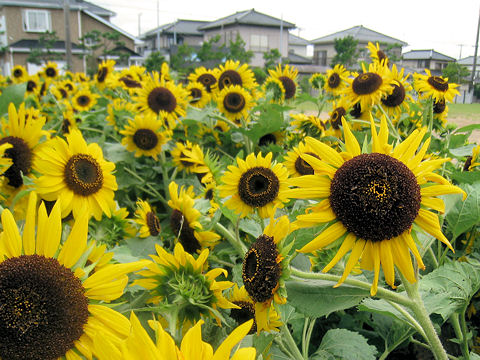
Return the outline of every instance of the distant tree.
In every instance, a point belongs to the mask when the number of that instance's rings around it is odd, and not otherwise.
[[[275,66],[279,63],[281,58],[281,54],[277,48],[273,48],[268,51],[263,53],[263,58],[265,61],[264,67],[266,72],[270,69],[275,68]]]
[[[177,47],[175,52],[170,55],[170,67],[174,70],[178,71],[180,73],[189,73],[193,71],[194,67],[193,60],[195,57],[195,49],[190,46],[186,44],[182,44]]]
[[[58,60],[63,59],[63,55],[57,52],[52,51],[56,41],[60,40],[57,36],[55,31],[51,32],[47,31],[39,37],[38,48],[32,48],[27,58],[27,62],[39,65],[45,64],[49,61],[54,61]]]
[[[245,50],[245,46],[246,44],[238,33],[235,41],[230,41],[227,51],[226,58],[229,60],[239,61],[242,63],[246,63],[248,64],[253,56],[253,52],[249,50],[249,51]]]
[[[451,62],[442,70],[442,76],[447,77],[449,82],[460,84],[463,83],[468,83],[469,79],[468,78],[470,74],[469,70],[464,66],[460,64]]]
[[[337,64],[341,64],[347,66],[351,66],[356,63],[359,55],[358,48],[357,50],[358,40],[353,39],[353,36],[347,36],[347,37],[336,39],[334,41],[334,48],[337,54],[333,57],[331,66],[333,66]]]
[[[220,35],[216,35],[216,36],[202,43],[202,45],[196,54],[197,59],[202,62],[211,62],[214,67],[224,61],[225,55],[225,50],[224,46],[217,45],[221,39]]]
[[[153,52],[145,59],[144,64],[145,67],[147,72],[156,71],[160,71],[161,67],[161,66],[166,60],[164,56],[159,52]]]
[[[267,77],[267,73],[261,68],[259,67],[255,67],[251,69],[253,72],[257,83],[261,85],[263,84]]]

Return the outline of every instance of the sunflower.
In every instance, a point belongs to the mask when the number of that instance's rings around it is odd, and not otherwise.
[[[155,213],[152,210],[148,202],[141,200],[137,200],[137,208],[135,212],[137,219],[135,219],[136,223],[140,225],[141,227],[139,231],[141,233],[138,235],[142,238],[149,236],[158,236],[161,229],[159,220]]]
[[[472,156],[468,156],[465,162],[463,170],[466,171],[470,171],[474,168],[478,166],[480,166],[480,161],[479,157],[480,153],[480,145],[476,145],[472,150]]]
[[[291,152],[290,150],[287,154],[284,161],[284,164],[288,171],[291,177],[296,177],[304,175],[313,175],[314,171],[311,165],[300,156],[306,153],[311,155],[316,156],[313,149],[308,145],[303,142],[299,142],[298,147],[294,147]]]
[[[239,289],[236,283],[228,296],[227,294],[227,299],[234,304],[240,307],[239,309],[231,309],[230,316],[232,318],[240,325],[252,319],[254,320],[253,324],[250,330],[249,334],[258,333],[263,330],[266,331],[279,331],[279,328],[282,324],[280,317],[274,307],[272,306],[263,314],[260,317],[264,322],[258,326],[256,320],[255,303],[249,295],[244,286]]]
[[[96,87],[101,90],[105,88],[108,80],[114,70],[115,62],[114,60],[104,60],[98,65],[98,69],[96,75],[94,76],[95,82]]]
[[[351,73],[341,64],[336,64],[333,69],[327,71],[326,76],[326,81],[324,87],[325,91],[334,95],[340,95],[345,88],[347,84],[347,80]]]
[[[353,105],[359,102],[362,109],[368,108],[380,103],[381,99],[392,93],[394,87],[392,86],[391,74],[388,68],[377,63],[370,63],[367,71],[364,64],[362,64],[363,73],[358,74],[353,80],[348,78],[347,82],[351,85],[342,92],[346,95],[347,100]]]
[[[379,134],[371,120],[372,146],[372,153],[362,153],[358,142],[351,132],[347,122],[343,121],[346,151],[340,154],[328,146],[312,138],[307,138],[306,142],[312,147],[321,160],[308,154],[302,155],[314,169],[315,174],[291,179],[290,185],[299,187],[288,192],[289,197],[306,199],[319,198],[321,202],[307,210],[306,214],[298,216],[295,224],[301,228],[321,224],[328,224],[327,228],[299,251],[307,253],[323,248],[341,237],[342,243],[336,255],[322,271],[327,272],[351,249],[351,254],[346,264],[344,272],[337,286],[343,282],[361,257],[361,268],[374,271],[374,278],[371,288],[371,294],[376,295],[380,269],[382,265],[386,283],[394,287],[394,266],[412,283],[416,281],[409,250],[413,253],[420,268],[424,268],[423,262],[412,237],[411,231],[414,224],[452,248],[446,237],[442,234],[437,215],[427,208],[444,213],[444,202],[435,196],[452,193],[465,193],[459,188],[450,184],[441,176],[432,172],[450,159],[423,160],[430,142],[428,138],[418,150],[427,129],[416,129],[401,143],[394,148],[388,142],[388,129],[385,116],[381,122]]]
[[[315,137],[320,137],[324,136],[324,133],[326,129],[325,123],[318,117],[314,115],[307,115],[302,113],[289,115],[294,119],[291,123],[294,127],[301,131],[303,134],[308,135]]]
[[[249,321],[237,327],[219,346],[214,353],[212,346],[202,340],[201,327],[205,321],[200,320],[191,328],[186,332],[181,342],[180,349],[175,345],[175,341],[163,328],[159,321],[149,321],[149,325],[155,330],[156,344],[151,338],[148,333],[142,326],[136,315],[132,312],[130,316],[130,335],[121,345],[119,350],[101,331],[97,332],[94,343],[97,354],[98,360],[122,360],[126,359],[133,360],[172,360],[176,359],[189,360],[196,360],[200,359],[205,360],[255,360],[256,356],[256,350],[252,347],[238,348],[234,353],[232,357],[230,357],[233,347],[247,335],[252,325],[253,321]]]
[[[442,127],[446,125],[449,108],[444,99],[441,99],[433,102],[433,118],[441,123]]]
[[[170,201],[169,199],[168,204],[173,211],[170,217],[170,226],[176,238],[187,252],[192,254],[206,247],[213,247],[220,239],[219,235],[211,231],[204,231],[200,221],[201,212],[194,208],[194,197],[193,188],[186,189],[182,186],[179,193],[178,185],[174,182],[170,182],[169,187]]]
[[[58,65],[57,63],[48,61],[42,69],[42,76],[46,78],[52,79],[56,79],[59,75]]]
[[[309,83],[310,83],[313,89],[320,90],[324,87],[327,79],[326,76],[320,73],[313,73],[309,79]]]
[[[281,64],[278,64],[274,70],[270,69],[269,73],[271,77],[276,78],[281,81],[285,90],[285,99],[288,100],[294,98],[296,94],[297,88],[297,81],[298,71],[295,67],[287,65],[286,64],[282,71],[282,68]]]
[[[341,97],[338,101],[332,101],[332,110],[329,114],[329,122],[331,126],[334,130],[339,130],[342,123],[342,117],[346,116],[351,108],[350,104],[345,97]],[[338,135],[337,138],[341,138],[341,134]]]
[[[126,147],[128,151],[135,152],[135,157],[146,156],[150,156],[157,160],[158,160],[157,156],[161,153],[162,147],[169,139],[171,135],[171,131],[166,131],[162,129],[162,122],[152,115],[136,115],[134,120],[129,120],[129,124],[119,133],[125,136],[122,138],[122,144]]]
[[[115,164],[104,159],[102,151],[98,144],[94,143],[87,145],[80,131],[72,128],[66,136],[67,141],[58,137],[53,139],[42,147],[34,164],[34,168],[43,175],[36,180],[37,192],[46,200],[52,201],[60,198],[62,206],[62,217],[66,217],[71,211],[76,219],[84,205],[89,215],[93,215],[95,219],[100,220],[103,212],[108,218],[115,207],[114,195],[117,185],[115,177],[112,173],[115,168]]]
[[[69,94],[67,89],[62,86],[59,82],[56,82],[50,89],[50,91],[55,98],[60,102],[63,102],[61,101],[69,98]]]
[[[86,264],[87,256],[92,247],[87,244],[88,226],[88,215],[85,211],[74,223],[66,240],[62,243],[61,205],[57,202],[48,217],[44,203],[39,206],[37,215],[37,197],[35,192],[30,192],[25,223],[21,234],[10,211],[6,209],[0,214],[4,231],[1,235],[0,263],[0,325],[2,336],[0,343],[0,358],[13,360],[28,359],[80,359],[80,355],[90,359],[98,352],[93,348],[93,336],[97,330],[101,330],[105,337],[113,344],[117,344],[128,336],[129,330],[128,319],[108,306],[103,305],[121,296],[128,281],[128,273],[139,270],[146,265],[146,261],[122,264],[108,264],[93,272],[91,267]]]
[[[0,145],[7,143],[13,145],[5,151],[5,156],[11,159],[13,163],[3,175],[8,181],[8,185],[17,189],[23,185],[23,180],[22,175],[28,175],[30,172],[38,152],[40,140],[43,134],[42,128],[45,123],[45,118],[41,117],[36,120],[29,118],[25,109],[24,102],[19,106],[18,113],[13,103],[10,103],[8,109],[8,122],[3,132],[5,135],[0,140]]]
[[[171,152],[172,158],[174,163],[178,170],[184,170],[188,173],[205,174],[209,173],[210,169],[206,166],[205,161],[205,157],[203,152],[201,148],[198,144],[193,144],[187,140],[185,144],[178,142],[176,143],[175,147]]]
[[[266,96],[270,98],[272,102],[282,103],[285,99],[285,92],[286,94],[285,88],[282,81],[275,77],[271,76],[267,78],[262,86],[262,89]]]
[[[276,207],[282,208],[284,203],[288,201],[288,197],[284,195],[287,188],[288,172],[285,166],[280,163],[272,163],[272,153],[270,152],[263,158],[260,152],[257,156],[253,153],[249,154],[245,161],[237,157],[237,166],[230,165],[221,179],[224,185],[219,186],[220,194],[221,197],[230,197],[225,203],[226,207],[232,209],[242,217],[244,217],[258,210],[260,217],[265,218],[269,218]]]
[[[391,84],[393,87],[392,93],[381,99],[381,105],[383,108],[392,119],[398,119],[401,114],[409,112],[409,106],[407,101],[413,102],[412,96],[408,93],[412,91],[412,87],[408,81],[407,81],[410,74],[404,77],[404,69],[402,68],[400,72],[398,70],[395,64],[393,64],[391,70],[392,80]]]
[[[252,97],[249,92],[245,89],[238,85],[224,87],[217,95],[216,100],[218,108],[224,115],[225,117],[238,125],[241,123],[241,118],[245,119],[248,117],[248,113],[249,109],[253,107],[254,103]]]
[[[421,98],[427,98],[432,97],[436,101],[443,100],[446,102],[451,102],[455,96],[460,94],[456,88],[460,85],[452,83],[448,83],[448,79],[440,76],[432,76],[429,69],[425,69],[426,75],[416,73],[415,72],[413,76],[414,80],[414,88],[419,94]]]
[[[203,108],[207,105],[211,98],[209,94],[201,83],[197,82],[192,82],[192,81],[187,84],[186,90],[189,94],[189,104],[194,107],[199,108]]]
[[[204,67],[197,67],[193,73],[189,74],[188,79],[191,82],[197,82],[202,84],[207,92],[208,94],[212,93],[217,84],[217,79],[215,70],[208,70]]]
[[[17,83],[22,83],[26,81],[28,77],[28,73],[24,66],[20,65],[15,65],[17,66],[14,66],[11,72],[11,78],[14,83],[19,84]]]
[[[232,287],[233,283],[229,281],[215,281],[217,277],[222,274],[226,277],[228,275],[227,271],[221,268],[216,268],[204,273],[209,250],[205,248],[196,259],[189,253],[185,251],[181,243],[176,243],[173,255],[167,252],[164,248],[157,244],[155,244],[157,255],[151,255],[152,261],[146,266],[148,270],[139,271],[140,278],[134,281],[132,285],[138,285],[149,290],[152,297],[148,301],[156,304],[160,302],[170,305],[173,311],[177,312],[180,326],[186,321],[192,322],[197,321],[203,316],[210,316],[218,308],[238,308],[223,296],[222,291]]]
[[[247,64],[240,65],[240,61],[227,60],[225,64],[220,66],[217,71],[216,78],[218,79],[217,86],[218,91],[222,91],[226,87],[237,85],[246,89],[250,90],[256,87],[257,85],[254,74]]]
[[[30,94],[36,95],[39,93],[40,87],[40,80],[38,76],[36,75],[32,75],[34,76],[29,76],[26,78],[27,86],[26,84],[25,96],[32,95]]]
[[[79,91],[77,91],[71,100],[71,103],[74,109],[78,111],[89,111],[97,102],[98,97],[99,99],[99,95],[92,93],[88,88],[84,88]]]
[[[188,93],[181,85],[177,85],[172,81],[167,81],[156,72],[153,72],[153,75],[149,75],[143,84],[143,88],[138,91],[138,96],[133,98],[140,106],[141,111],[145,111],[148,114],[157,115],[168,122],[177,120],[179,116],[186,116],[186,110]]]
[[[367,46],[367,48],[370,52],[370,56],[373,62],[377,62],[381,65],[389,66],[389,60],[386,54],[381,50],[379,45],[377,41],[375,45],[371,42],[369,42]]]

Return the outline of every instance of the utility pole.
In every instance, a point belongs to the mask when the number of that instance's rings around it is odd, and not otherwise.
[[[69,1],[71,0],[64,0],[64,13],[65,35],[65,41],[66,61],[67,69],[72,71],[72,47],[71,42],[70,21],[70,6]]]
[[[280,39],[279,37],[280,43],[280,49],[279,47],[280,56],[279,63],[282,64],[283,50],[283,13],[281,14],[280,29]]]
[[[160,31],[159,26],[160,28],[159,21],[159,12],[160,14],[159,5],[159,0],[157,0],[157,30],[156,43],[157,43],[156,47],[155,47],[157,51],[160,51]]]
[[[140,37],[141,33],[141,17],[142,13],[138,13],[138,37]]]
[[[469,86],[469,92],[472,91],[474,84],[476,68],[477,63],[478,47],[479,40],[480,26],[480,7],[479,10],[479,18],[477,28],[474,56],[473,61],[473,65],[471,78]]]

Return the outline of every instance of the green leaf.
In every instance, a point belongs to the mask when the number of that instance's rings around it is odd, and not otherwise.
[[[439,313],[445,321],[452,313],[467,306],[472,298],[480,288],[480,263],[476,262],[475,263],[459,262],[458,261],[445,264],[426,275],[421,279],[419,285],[426,308],[430,313]]]
[[[126,150],[126,149],[122,144],[118,143],[106,143],[103,145],[103,149],[105,158],[112,162],[117,163],[121,161],[133,160],[132,159],[132,154]]]
[[[468,184],[461,186],[467,194],[467,198],[463,202],[461,197],[459,194],[454,205],[446,215],[446,221],[448,225],[448,230],[452,233],[454,238],[456,238],[461,234],[480,222],[480,183],[473,184]]]
[[[307,316],[316,318],[328,315],[333,312],[353,307],[359,304],[365,297],[369,296],[369,291],[349,286],[344,284],[337,288],[333,288],[332,282],[317,280],[308,280],[303,282],[295,281],[287,281],[286,284],[288,295],[289,304],[295,307],[301,313]]]
[[[473,172],[467,171],[461,171],[457,170],[453,172],[452,171],[451,178],[458,183],[463,184],[472,184],[476,182],[480,182],[480,172],[478,171],[471,171]]]
[[[377,351],[374,346],[368,344],[367,339],[361,335],[359,333],[344,329],[330,329],[324,336],[316,354],[323,351],[332,354],[335,359],[352,360],[375,360]]]
[[[390,317],[377,314],[372,314],[372,320],[369,324],[382,339],[384,339],[385,346],[384,353],[389,353],[391,352],[405,341],[412,335],[417,331],[411,327],[411,326],[403,322],[401,322]]]
[[[480,124],[472,124],[470,125],[464,126],[459,128],[454,131],[454,133],[467,132],[469,132],[475,130],[479,130],[480,128]]]
[[[258,222],[252,219],[246,219],[244,218],[239,221],[239,229],[251,235],[255,238],[257,238],[263,233],[262,228]]]
[[[317,352],[308,358],[311,360],[335,360],[336,358],[331,354],[324,350],[318,350]]]
[[[408,321],[403,314],[393,307],[390,303],[383,299],[378,299],[366,298],[362,302],[358,307],[359,311],[365,311],[382,315],[387,316],[396,320],[402,323],[408,323]]]
[[[11,85],[4,89],[0,97],[0,116],[4,115],[4,114],[8,113],[8,107],[10,103],[14,104],[16,108],[24,101],[24,95],[26,88],[26,83],[22,83],[24,84]]]
[[[456,148],[449,148],[448,151],[450,154],[451,155],[455,157],[461,157],[468,156],[472,155],[472,150],[475,146],[477,144],[469,144],[464,146]]]

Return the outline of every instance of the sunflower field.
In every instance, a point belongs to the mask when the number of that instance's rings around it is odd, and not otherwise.
[[[0,360],[100,359],[183,360],[480,359],[480,171],[479,146],[467,140],[480,123],[460,128],[448,122],[448,106],[458,93],[456,84],[428,72],[411,74],[391,63],[376,43],[368,45],[372,61],[354,72],[338,64],[325,74],[313,74],[308,80],[313,91],[301,91],[297,68],[279,64],[259,86],[249,65],[229,60],[215,69],[198,68],[184,77],[172,71],[166,63],[152,73],[137,65],[116,72],[114,60],[104,60],[93,77],[67,71],[61,74],[56,63],[48,62],[40,72],[30,76],[24,67],[16,65],[9,76],[0,78],[0,217]]]

